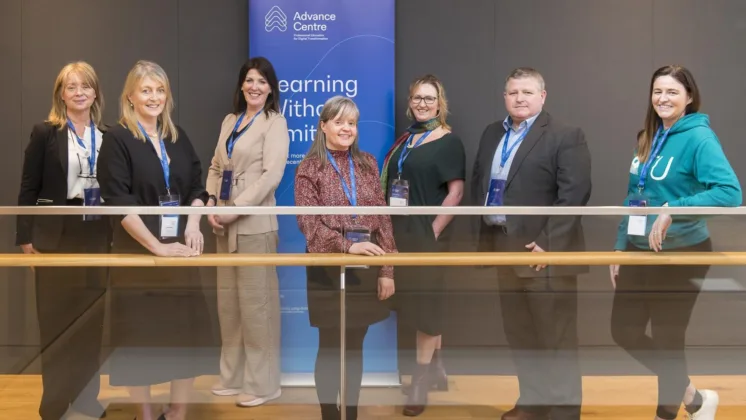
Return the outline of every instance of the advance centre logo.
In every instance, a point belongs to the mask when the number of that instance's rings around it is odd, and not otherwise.
[[[268,32],[272,32],[273,30],[277,30],[284,33],[287,29],[287,16],[279,6],[275,5],[269,11],[265,16],[265,30]]]
[[[291,11],[292,19],[292,32],[294,41],[328,41],[327,33],[332,25],[337,21],[337,17],[335,13],[323,13],[304,11]],[[275,31],[283,33],[288,30],[288,15],[277,5],[273,5],[265,16],[265,32],[271,32]]]

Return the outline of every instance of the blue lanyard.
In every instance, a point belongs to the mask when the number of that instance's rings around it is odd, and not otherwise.
[[[638,185],[638,190],[641,194],[644,189],[646,181],[648,174],[648,169],[652,163],[658,156],[667,137],[669,132],[670,132],[670,128],[664,132],[662,138],[661,135],[664,127],[660,126],[655,136],[653,143],[653,150],[644,164],[641,170]]]
[[[165,147],[163,140],[162,140],[159,135],[159,139],[161,154],[160,160],[164,176],[167,193],[170,196],[170,169],[167,155]],[[138,126],[148,141],[151,141],[145,130],[138,121]]]
[[[263,112],[259,111],[243,129],[238,133],[238,129],[243,119],[246,114],[244,113],[239,117],[230,136],[228,140],[227,147],[228,158],[231,159],[234,146],[239,137],[246,131],[250,128],[257,116]]]
[[[408,147],[412,142],[414,136],[413,132],[405,143],[399,158],[398,163],[398,176],[401,177],[403,167],[403,163],[411,152],[412,148]],[[415,144],[413,148],[417,148],[432,131],[427,131],[421,136]]]
[[[512,128],[508,128],[505,134],[505,138],[503,144],[500,163],[500,168],[503,168],[507,162],[513,150],[517,145],[521,143],[526,136],[530,128],[527,124],[526,129],[520,137],[508,148],[509,139]]]
[[[89,168],[90,168],[89,175],[93,175],[95,170],[96,149],[95,132],[95,126],[92,119],[90,125],[91,146],[91,150],[88,158]],[[78,143],[83,149],[87,150],[85,143],[83,141],[77,134],[74,126],[70,119],[67,120],[67,125],[74,135]]]
[[[337,173],[341,181],[344,192],[348,200],[354,208],[357,204],[356,181],[354,168],[354,164],[351,153],[348,153],[350,174],[351,186],[351,191],[344,179],[342,174],[334,158],[327,149],[327,156],[330,163]]]

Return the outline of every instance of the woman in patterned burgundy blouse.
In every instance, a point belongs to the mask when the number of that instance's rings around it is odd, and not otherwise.
[[[380,185],[378,166],[374,156],[360,151],[358,144],[357,125],[359,110],[353,101],[345,97],[337,96],[328,100],[321,111],[316,138],[310,150],[297,169],[295,181],[295,201],[297,206],[386,206],[384,194]],[[307,267],[308,302],[310,323],[319,330],[319,346],[315,367],[316,388],[323,420],[340,419],[340,414],[336,405],[340,384],[340,342],[339,267]],[[393,266],[384,266],[379,268],[348,269],[346,274],[347,382],[347,420],[355,420],[363,369],[363,342],[369,326],[389,317],[389,308],[382,302],[394,293]],[[298,215],[298,223],[307,241],[307,251],[311,253],[347,253],[370,256],[397,252],[390,217],[386,215]]]

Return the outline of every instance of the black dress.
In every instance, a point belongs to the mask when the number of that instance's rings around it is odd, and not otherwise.
[[[409,206],[441,206],[448,193],[448,181],[465,179],[465,153],[461,139],[452,132],[438,139],[414,148],[403,163],[401,179],[409,181]],[[398,277],[393,303],[402,322],[428,335],[436,336],[441,334],[443,322],[445,268],[436,266],[402,266],[396,268]],[[411,216],[392,216],[392,221],[397,249],[401,252],[448,252],[454,221],[448,224],[436,241],[432,225],[436,215],[413,215]],[[391,181],[398,177],[398,161],[406,142],[389,159],[387,198],[390,194]]]
[[[208,363],[212,341],[211,318],[207,308],[205,295],[200,284],[198,267],[112,267],[111,272],[111,335],[112,347],[110,383],[115,386],[142,386],[189,378],[213,372],[216,368]],[[152,144],[138,139],[123,126],[117,125],[107,132],[101,149],[98,173],[102,199],[105,205],[118,206],[159,206],[159,196],[166,195],[166,186],[160,161]],[[178,127],[179,136],[175,144],[168,138],[164,139],[165,147],[170,160],[170,194],[180,194],[180,206],[189,206],[194,199],[206,200],[207,194],[202,181],[201,163],[186,133]],[[128,234],[121,224],[122,216],[114,216],[112,253],[150,253]],[[159,215],[140,215],[141,219],[154,236],[159,237]],[[178,237],[161,242],[184,242],[184,232],[188,216],[182,215],[179,220]],[[142,288],[127,286],[134,281],[140,284],[153,283],[153,287]]]

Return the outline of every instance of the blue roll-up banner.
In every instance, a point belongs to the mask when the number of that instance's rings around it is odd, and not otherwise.
[[[374,155],[381,166],[385,154],[394,140],[394,57],[395,0],[249,0],[249,53],[252,57],[263,56],[271,61],[278,75],[282,113],[287,118],[291,143],[285,174],[276,193],[277,206],[294,206],[294,175],[297,166],[312,144],[317,128],[318,116],[326,100],[335,95],[342,95],[352,98],[360,108],[359,139],[361,149]],[[307,308],[305,267],[279,267],[282,313],[282,362],[283,382],[287,385],[311,385],[318,340],[317,330],[310,326]],[[396,355],[396,321],[393,313],[388,319],[370,327],[364,346],[364,385],[391,385],[391,381],[398,383]],[[279,253],[305,253],[305,240],[298,227],[296,216],[280,216],[279,221]]]

